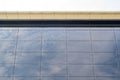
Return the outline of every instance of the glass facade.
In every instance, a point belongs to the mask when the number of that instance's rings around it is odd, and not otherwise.
[[[120,28],[101,28],[89,27],[85,28],[81,27],[76,28],[72,27],[57,27],[59,28],[51,27],[44,28],[34,27],[18,27],[14,28],[0,28],[0,80],[120,80]]]

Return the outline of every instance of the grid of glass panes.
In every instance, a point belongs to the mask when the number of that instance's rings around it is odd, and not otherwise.
[[[120,34],[120,28],[85,28],[79,27],[81,28],[76,28],[72,27],[68,28],[61,27],[57,28],[47,27],[49,28],[36,28],[38,27],[33,28],[29,27],[23,28],[19,28],[15,27],[17,28],[0,28],[0,80],[119,80],[120,78],[120,46],[119,42],[120,40],[119,36]]]

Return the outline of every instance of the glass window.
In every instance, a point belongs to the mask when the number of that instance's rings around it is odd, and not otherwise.
[[[16,63],[19,63],[17,64],[22,63],[26,64],[29,63],[27,64],[32,63],[30,64],[35,63],[39,64],[41,60],[41,53],[17,53],[16,56]]]
[[[67,49],[68,51],[79,52],[91,52],[91,45],[90,41],[68,41],[67,45]]]
[[[92,40],[114,40],[114,35],[113,31],[92,31]],[[104,35],[104,36],[103,37],[103,35]]]
[[[92,64],[92,54],[88,53],[68,53],[68,63],[73,64]]]
[[[43,31],[42,34],[42,38],[45,40],[65,40],[66,39],[66,35],[65,30],[49,30],[47,31]]]
[[[67,76],[67,72],[66,65],[58,64],[51,64],[53,65],[49,64],[41,64],[41,76],[54,76],[52,77],[59,76],[57,77],[62,76],[60,77],[64,76]]]
[[[94,63],[97,64],[117,64],[118,61],[116,60],[118,60],[117,53],[95,53],[94,56]]]
[[[74,31],[69,31],[67,32],[67,36],[68,40],[90,40],[90,35],[89,31],[78,31],[72,30]]]
[[[92,65],[69,65],[68,69],[70,77],[71,76],[93,76],[93,71],[92,67],[93,69]]]
[[[55,52],[61,52],[62,50],[62,52],[66,50],[66,45],[65,41],[56,41],[52,40],[54,41],[43,41],[42,45],[43,51],[50,52],[54,51]]]
[[[16,45],[16,41],[12,40],[0,40],[0,52],[14,52],[15,50]]]
[[[95,64],[94,69],[96,76],[117,76],[118,74],[118,70],[119,72],[117,65],[96,65]]]
[[[0,76],[4,77],[2,76],[7,77],[13,76],[14,64],[4,63],[5,64],[0,64],[0,69],[1,73],[0,71]]]
[[[66,54],[65,53],[55,52],[43,52],[42,55],[42,59],[41,63],[54,64],[65,64],[66,62]]]
[[[93,51],[96,52],[101,52],[105,53],[110,52],[115,52],[116,46],[114,42],[115,41],[93,41]]]
[[[21,30],[23,31],[19,31],[18,35],[18,39],[21,40],[41,40],[41,31],[35,30],[31,30],[33,31],[29,30],[28,31],[26,30],[27,31]]]
[[[15,64],[15,68],[14,75],[17,76],[40,76],[40,64]]]
[[[41,46],[41,41],[37,40],[36,42],[36,40],[32,41],[31,41],[22,40],[18,41],[17,47],[17,51],[20,52],[37,52],[41,51],[42,47],[41,49],[42,44]]]

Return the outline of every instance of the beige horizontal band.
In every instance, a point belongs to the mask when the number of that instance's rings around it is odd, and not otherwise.
[[[105,19],[109,20],[111,19],[114,20],[120,20],[120,12],[0,12],[0,20],[71,20],[69,19],[74,20],[107,20]]]

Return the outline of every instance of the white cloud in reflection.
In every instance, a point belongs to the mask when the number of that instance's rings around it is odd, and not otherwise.
[[[64,66],[62,67],[57,65],[53,65],[51,66],[50,67],[50,72],[51,70],[50,74],[55,74],[60,72],[66,67]]]

